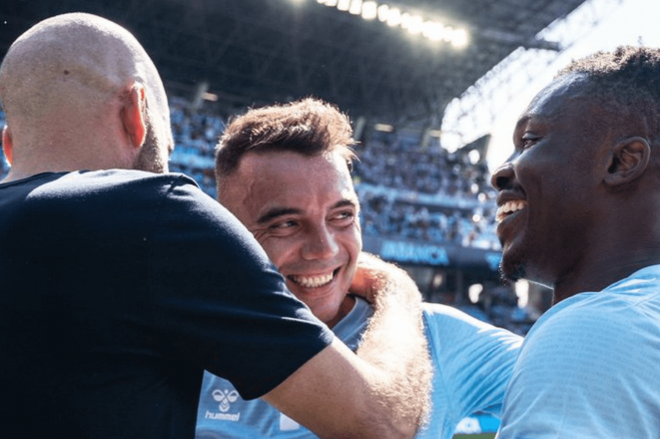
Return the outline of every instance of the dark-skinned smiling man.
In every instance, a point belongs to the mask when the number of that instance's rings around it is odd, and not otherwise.
[[[492,175],[492,183],[498,190],[498,235],[503,247],[501,272],[510,282],[523,278],[553,288],[553,307],[538,320],[527,335],[506,392],[500,438],[660,438],[660,244],[660,49],[622,46],[612,53],[598,53],[572,63],[534,98],[518,122],[514,133],[515,153]]]

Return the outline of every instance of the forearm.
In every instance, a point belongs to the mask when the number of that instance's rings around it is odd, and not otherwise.
[[[430,406],[430,394],[432,369],[423,324],[421,308],[421,296],[415,283],[404,271],[387,263],[387,269],[379,274],[377,281],[373,285],[376,290],[373,299],[375,311],[357,353],[378,380],[373,397],[379,404],[385,415],[397,423],[396,427],[408,436],[412,436],[419,426],[424,422]]]
[[[388,405],[392,400],[388,394],[392,387],[389,377],[357,357],[340,340],[335,342],[303,366],[278,387],[262,398],[312,431],[321,438],[362,439],[396,439],[411,438],[415,431],[415,423],[404,421],[398,410]]]

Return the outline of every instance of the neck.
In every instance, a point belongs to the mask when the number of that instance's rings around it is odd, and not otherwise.
[[[329,321],[325,322],[328,327],[332,328],[348,314],[353,308],[356,300],[353,296],[346,294],[346,295],[340,306],[336,315]]]
[[[630,256],[623,252],[603,257],[601,261],[591,267],[586,267],[578,272],[573,272],[557,280],[554,285],[553,300],[553,305],[567,298],[583,292],[597,292],[647,266],[660,264],[660,246],[654,252],[646,249],[639,249]]]
[[[656,190],[654,186],[647,184],[635,190],[610,196],[611,201],[602,204],[600,208],[594,207],[593,221],[581,229],[581,235],[576,235],[572,241],[563,247],[563,255],[560,261],[552,260],[538,266],[539,270],[545,268],[545,280],[554,290],[553,304],[577,294],[586,291],[597,292],[647,266],[660,264],[660,223],[654,220],[660,211],[660,202],[647,195]]]
[[[105,144],[90,144],[72,143],[57,145],[45,143],[33,148],[26,148],[22,149],[18,146],[14,148],[14,159],[6,180],[11,181],[25,178],[47,172],[67,172],[81,170],[95,170],[117,168],[131,168],[133,164],[133,157],[129,156],[126,151],[117,146]]]
[[[9,171],[7,175],[4,179],[0,181],[0,183],[6,183],[23,179],[42,173],[43,172],[22,172],[19,170],[12,167]],[[46,172],[58,172],[56,171],[43,171]]]

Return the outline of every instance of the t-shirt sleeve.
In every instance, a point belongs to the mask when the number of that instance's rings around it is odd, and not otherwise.
[[[449,405],[450,415],[456,423],[461,419],[478,411],[486,411],[499,416],[507,384],[522,342],[522,338],[508,331],[478,320],[454,308],[436,304],[428,304],[425,309],[425,314],[429,339],[429,345],[436,370],[435,385],[444,387]]]
[[[657,417],[657,403],[647,404],[658,399],[657,383],[659,376],[657,372],[659,363],[657,328],[650,334],[647,329],[658,325],[625,305],[609,311],[597,308],[579,307],[563,310],[544,321],[530,332],[522,350],[507,392],[500,434],[501,439],[528,437],[545,438],[651,437],[649,432],[657,433],[657,427],[649,426]]]
[[[284,278],[278,273],[249,231],[223,207],[182,178],[179,183],[172,186],[161,207],[152,237],[150,272],[150,287],[154,305],[154,317],[164,337],[173,349],[201,367],[232,382],[244,399],[259,397],[276,387],[303,364],[327,346],[333,339],[332,332],[312,315],[311,311],[286,289]]]

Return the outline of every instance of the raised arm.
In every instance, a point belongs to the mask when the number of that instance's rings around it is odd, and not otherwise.
[[[323,438],[408,438],[413,436],[425,418],[429,405],[431,369],[421,315],[421,296],[415,284],[404,271],[371,255],[363,254],[351,292],[364,296],[374,303],[375,311],[356,356],[338,340],[302,366],[299,370],[263,398]]]

